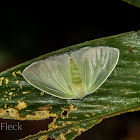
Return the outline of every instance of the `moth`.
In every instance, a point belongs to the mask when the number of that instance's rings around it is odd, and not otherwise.
[[[22,74],[26,81],[33,86],[38,89],[49,94],[62,99],[82,99],[86,96],[93,93],[102,85],[112,72],[117,64],[119,59],[119,50],[116,48],[104,46],[98,46],[94,47],[85,47],[69,52],[64,53],[62,54],[49,57],[43,60],[38,60],[40,61],[35,62],[28,66],[23,70]]]

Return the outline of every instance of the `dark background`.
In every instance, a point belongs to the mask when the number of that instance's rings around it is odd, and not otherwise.
[[[0,71],[6,70],[6,69],[31,59],[50,52],[72,45],[95,39],[131,31],[136,31],[140,29],[140,9],[118,0],[116,1],[106,1],[102,0],[95,3],[94,1],[90,3],[86,2],[72,3],[66,3],[58,4],[54,2],[53,4],[47,4],[43,7],[39,7],[30,9],[22,8],[0,8]],[[140,131],[140,113],[137,112],[123,114],[112,118],[103,120],[102,122],[80,136],[75,139],[79,140],[90,139],[99,140],[139,140],[140,138],[139,129]],[[21,131],[0,131],[0,139],[5,140],[14,140],[25,137],[30,134],[34,134],[42,130],[47,129],[47,120],[39,121],[26,121],[4,120],[0,119],[0,123],[3,122],[7,122],[10,124],[15,124],[19,121],[22,126],[23,130]]]

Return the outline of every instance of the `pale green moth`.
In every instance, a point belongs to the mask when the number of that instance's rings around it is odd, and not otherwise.
[[[62,54],[49,57],[43,60],[38,61],[33,63],[24,69],[22,73],[23,77],[25,78],[28,83],[40,90],[56,97],[58,97],[64,99],[81,99],[90,94],[96,91],[105,81],[109,76],[115,67],[118,62],[119,56],[119,50],[115,48],[103,46],[99,46],[95,47],[86,47],[76,50]]]

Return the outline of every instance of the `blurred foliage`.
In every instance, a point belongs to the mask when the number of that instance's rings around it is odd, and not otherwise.
[[[140,8],[140,0],[122,0],[126,2],[127,2],[127,3],[135,6],[139,8]]]

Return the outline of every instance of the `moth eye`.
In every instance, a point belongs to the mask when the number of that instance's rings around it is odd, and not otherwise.
[[[112,72],[117,64],[119,59],[119,50],[116,48],[109,47],[105,46],[97,46],[95,47],[86,47],[70,52],[66,52],[66,53],[54,56],[35,62],[28,66],[23,70],[22,74],[26,81],[34,87],[53,96],[64,99],[82,99],[86,96],[94,92],[102,85]]]

